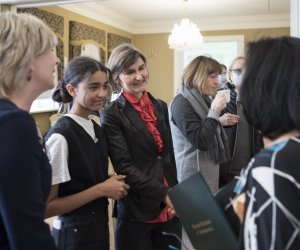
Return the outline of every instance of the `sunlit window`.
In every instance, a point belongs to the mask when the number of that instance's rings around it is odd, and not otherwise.
[[[51,97],[52,97],[53,89],[51,89],[41,94],[33,103],[30,110],[30,113],[36,113],[53,111],[57,110],[59,106],[59,104],[53,101]],[[54,78],[54,82],[56,87],[57,86],[58,80],[58,74],[57,67],[55,67]],[[56,50],[54,50],[55,55],[56,54]]]

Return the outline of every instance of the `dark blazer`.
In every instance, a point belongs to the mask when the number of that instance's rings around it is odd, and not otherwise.
[[[141,119],[138,113],[130,103],[122,95],[101,112],[101,123],[105,130],[108,140],[110,158],[117,174],[127,175],[125,181],[131,186],[128,195],[117,202],[117,212],[118,218],[130,221],[138,221],[142,222],[147,220],[156,218],[165,206],[163,202],[168,190],[164,185],[164,176],[170,188],[177,183],[175,160],[172,140],[168,118],[168,112],[166,103],[153,97],[150,93],[149,96],[153,104],[158,124],[158,129],[161,135],[164,145],[164,151],[159,153],[154,140],[147,128],[145,123]]]

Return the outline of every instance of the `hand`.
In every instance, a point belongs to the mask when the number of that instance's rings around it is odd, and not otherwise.
[[[128,186],[125,182],[125,177],[127,176],[121,175],[115,175],[111,177],[104,182],[97,185],[101,186],[101,189],[103,189],[104,195],[106,197],[117,200],[118,199],[122,198],[128,194],[129,184]]]
[[[171,215],[175,214],[176,216],[176,212],[172,203],[168,195],[167,194],[164,200],[164,202],[168,207],[168,213],[173,214]]]
[[[225,94],[223,93],[217,93],[214,99],[211,104],[211,109],[216,111],[221,112],[226,106],[226,101]]]
[[[233,114],[229,113],[225,113],[225,114],[219,117],[219,120],[222,126],[230,126],[234,125],[239,122],[240,116]]]

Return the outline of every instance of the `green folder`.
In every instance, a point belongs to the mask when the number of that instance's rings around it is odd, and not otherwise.
[[[169,196],[173,204],[177,214],[194,248],[198,250],[233,250],[237,249],[237,240],[220,207],[212,195],[205,181],[200,172],[198,172],[171,189]]]

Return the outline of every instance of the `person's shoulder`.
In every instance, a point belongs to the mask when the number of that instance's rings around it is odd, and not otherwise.
[[[164,100],[157,98],[155,98],[155,102],[156,101],[164,105],[168,105],[167,104]]]
[[[6,120],[8,118],[16,118],[20,119],[24,118],[27,119],[31,117],[29,113],[28,112],[18,108],[16,106],[7,104],[5,106],[4,104],[2,108],[1,106],[0,119]]]
[[[37,130],[37,126],[34,120],[28,112],[18,109],[12,109],[11,112],[3,114],[2,109],[0,112],[0,136],[1,140],[6,141],[5,145],[2,145],[7,148],[12,147],[16,150],[24,150],[24,146],[26,143],[26,150],[33,150],[36,148],[37,142],[39,142]]]
[[[147,94],[149,98],[153,101],[153,100],[156,101],[160,101],[164,102],[162,100],[154,96],[149,92],[147,90]]]
[[[102,109],[101,110],[99,113],[100,114],[100,118],[101,124],[105,121],[107,117],[109,117],[117,115],[119,109],[118,105],[117,100],[115,100]]]
[[[193,113],[193,109],[190,103],[183,95],[179,94],[177,94],[172,101],[170,105],[169,109],[173,116],[178,117],[182,117],[191,113],[192,111]]]
[[[31,130],[36,127],[34,120],[28,112],[17,108],[8,108],[10,109],[2,110],[0,113],[0,120],[2,127],[6,126],[8,128],[17,130],[20,129],[25,132],[26,131]]]
[[[100,113],[104,113],[109,111],[113,109],[117,106],[117,100],[115,100],[113,101],[106,106],[102,109],[101,109]]]
[[[112,101],[107,105],[103,108],[101,109],[100,113],[104,113],[113,109],[119,109],[124,107],[127,102],[128,104],[128,102],[125,97],[124,97],[122,93],[116,98],[116,99]]]
[[[119,98],[115,100],[109,104],[99,112],[100,116],[100,125],[101,127],[110,121],[110,122],[113,120],[119,120],[120,118],[120,113],[125,104],[123,103],[118,103]]]
[[[59,128],[66,129],[67,129],[72,126],[75,122],[72,118],[67,115],[64,115],[54,124],[53,129]]]
[[[182,95],[181,94],[177,94],[172,101],[172,106],[183,106],[181,105],[185,106],[189,105],[189,101]]]
[[[286,141],[281,143],[282,145],[279,144],[279,148],[277,153],[276,156],[279,159],[291,161],[292,164],[298,164],[298,163],[300,160],[300,154],[298,153],[300,150],[300,138],[298,137],[292,137]]]
[[[271,160],[272,162],[275,158],[274,157],[275,153],[276,155],[277,160],[279,156],[280,159],[281,157],[280,155],[286,151],[286,144],[285,142],[281,142],[264,148],[254,156],[250,162],[251,162],[251,169],[255,169],[255,168],[264,166],[269,167],[271,164]]]
[[[73,133],[74,129],[73,128],[75,123],[76,123],[72,118],[65,115],[58,119],[57,121],[49,130],[46,134],[45,136],[45,140],[48,140],[52,134],[60,134],[64,136],[64,137],[68,134]]]
[[[67,142],[65,136],[60,133],[53,133],[46,139],[45,137],[45,142],[48,148],[50,148],[48,147],[52,148],[54,144],[55,147],[59,146],[60,148],[64,146],[64,145],[68,143]]]
[[[151,99],[152,103],[157,103],[164,107],[168,106],[167,105],[167,103],[161,99],[153,97],[151,94],[151,97],[149,93],[150,101]]]

